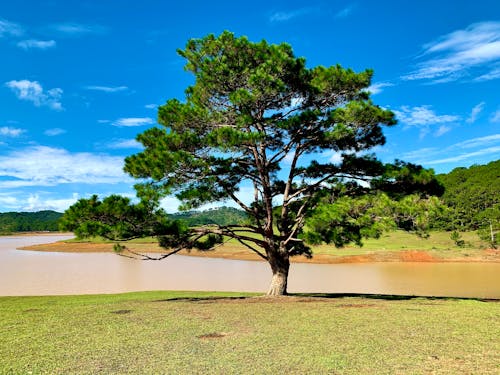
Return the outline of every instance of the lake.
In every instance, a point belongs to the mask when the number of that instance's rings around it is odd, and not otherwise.
[[[15,250],[19,247],[42,243],[48,243],[69,238],[61,235],[43,235],[39,236],[10,236],[0,237],[0,296],[116,293],[152,290],[193,290],[266,292],[272,275],[269,266],[263,262],[194,257],[175,255],[163,261],[142,261],[130,259],[110,253],[57,253]],[[500,298],[500,263],[391,263],[346,264],[291,264],[288,292],[329,293],[357,293],[494,298]]]

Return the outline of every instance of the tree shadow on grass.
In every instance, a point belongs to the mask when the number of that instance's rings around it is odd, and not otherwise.
[[[326,299],[339,300],[345,298],[350,298],[354,297],[377,300],[400,301],[417,299],[424,300],[448,300],[452,301],[467,300],[485,302],[500,302],[500,299],[491,299],[468,297],[429,296],[405,295],[364,294],[358,293],[291,293],[286,296],[278,296],[280,297],[262,295],[258,296],[217,296],[195,297],[176,297],[157,300],[152,302],[184,302],[207,303],[212,303],[228,301],[245,301],[252,302],[269,300],[269,301],[278,299],[284,302],[288,296],[296,298],[290,298],[290,302],[294,301],[299,302],[312,302]]]
[[[315,298],[330,299],[339,299],[343,298],[356,297],[369,299],[388,300],[394,301],[401,300],[425,299],[428,300],[468,300],[484,302],[500,302],[500,299],[489,298],[467,297],[432,296],[407,295],[373,294],[351,293],[291,293],[290,296],[303,297]]]

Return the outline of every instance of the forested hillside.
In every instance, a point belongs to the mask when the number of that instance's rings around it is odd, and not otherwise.
[[[245,222],[247,218],[246,214],[241,210],[229,207],[222,207],[203,211],[195,211],[181,212],[169,215],[173,219],[181,219],[186,221],[189,226],[194,226],[210,224],[226,225],[235,224],[241,224]]]
[[[489,225],[491,221],[493,226],[497,226],[500,219],[500,159],[485,165],[475,165],[468,168],[457,168],[446,174],[439,175],[438,177],[445,187],[445,192],[442,199],[446,205],[450,207],[450,211],[442,224],[446,229],[475,230]]]
[[[14,212],[0,213],[0,233],[20,232],[29,231],[58,231],[58,222],[62,215],[61,213],[47,210],[48,211],[32,212]]]

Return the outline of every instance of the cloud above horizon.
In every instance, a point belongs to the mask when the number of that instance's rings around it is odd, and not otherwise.
[[[26,131],[23,129],[10,127],[6,126],[7,127],[0,127],[0,135],[8,137],[17,137]]]
[[[31,49],[35,49],[44,50],[57,47],[56,46],[56,42],[53,40],[45,40],[27,39],[29,40],[24,40],[20,41],[16,44],[19,48],[23,49],[26,51]]]
[[[55,31],[61,35],[66,36],[73,36],[77,37],[90,34],[103,34],[107,32],[107,27],[101,25],[93,24],[84,24],[69,22],[64,22],[50,25],[48,29]]]
[[[7,36],[13,36],[18,37],[23,35],[24,34],[24,30],[19,24],[0,18],[0,38]]]
[[[452,115],[439,115],[428,105],[421,106],[414,106],[416,107],[403,106],[398,110],[393,110],[400,122],[408,126],[416,127],[420,129],[420,137],[422,138],[431,131],[431,126],[434,125],[441,124],[440,128],[436,131],[435,136],[441,136],[452,129],[448,126],[444,126],[444,124],[452,123],[460,120],[460,116]]]
[[[113,126],[122,127],[132,127],[155,124],[153,123],[155,122],[152,118],[148,117],[133,117],[129,118],[120,118],[111,123]]]
[[[269,18],[269,21],[274,23],[277,22],[284,22],[310,14],[314,13],[319,12],[319,8],[307,7],[296,9],[295,10],[283,11],[274,12]]]
[[[400,77],[404,80],[428,80],[434,83],[441,83],[459,80],[465,78],[475,81],[482,81],[500,78],[500,21],[492,21],[490,22],[482,22],[473,24],[462,30],[456,30],[424,45],[422,52],[417,59],[424,60],[416,64],[416,69],[408,74]]]
[[[127,91],[130,89],[126,86],[106,86],[92,85],[90,86],[85,86],[86,91],[87,90],[98,91],[109,93],[113,93]]]
[[[500,157],[500,134],[493,134],[488,136],[474,138],[464,141],[456,143],[444,148],[424,148],[408,152],[402,155],[404,159],[420,164],[435,165],[468,161],[472,161],[477,162],[477,158],[484,156],[488,156],[489,158],[493,155],[497,154],[497,158]]]
[[[131,181],[130,177],[123,172],[123,157],[104,154],[94,154],[86,152],[72,153],[64,149],[45,146],[32,146],[24,149],[20,149],[0,157],[0,188],[15,188],[33,186],[54,186],[62,184],[104,184],[127,183]]]
[[[60,101],[63,91],[61,88],[55,88],[45,91],[42,86],[38,81],[20,80],[13,80],[5,83],[5,85],[12,90],[18,99],[32,102],[37,107],[46,106],[54,110],[60,111],[64,109]]]

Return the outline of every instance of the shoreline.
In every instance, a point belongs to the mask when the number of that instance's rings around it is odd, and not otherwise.
[[[496,263],[500,262],[500,250],[492,249],[478,250],[478,255],[471,257],[439,257],[439,251],[430,251],[413,249],[387,251],[387,250],[374,251],[364,254],[343,255],[325,254],[313,254],[312,259],[301,256],[291,257],[291,263],[334,264],[340,264],[349,263],[353,264],[362,263],[401,262],[442,263],[468,263],[491,262]],[[47,252],[80,253],[113,253],[113,243],[75,242],[58,241],[54,243],[25,246],[17,250],[23,250]],[[218,258],[236,260],[265,261],[257,255],[238,245],[224,245],[214,250],[206,251],[190,250],[192,251],[183,250],[178,253],[179,255],[210,258]],[[134,252],[144,253],[161,254],[166,252],[155,244],[134,243],[126,245]],[[124,252],[125,255],[131,255],[131,253]]]

